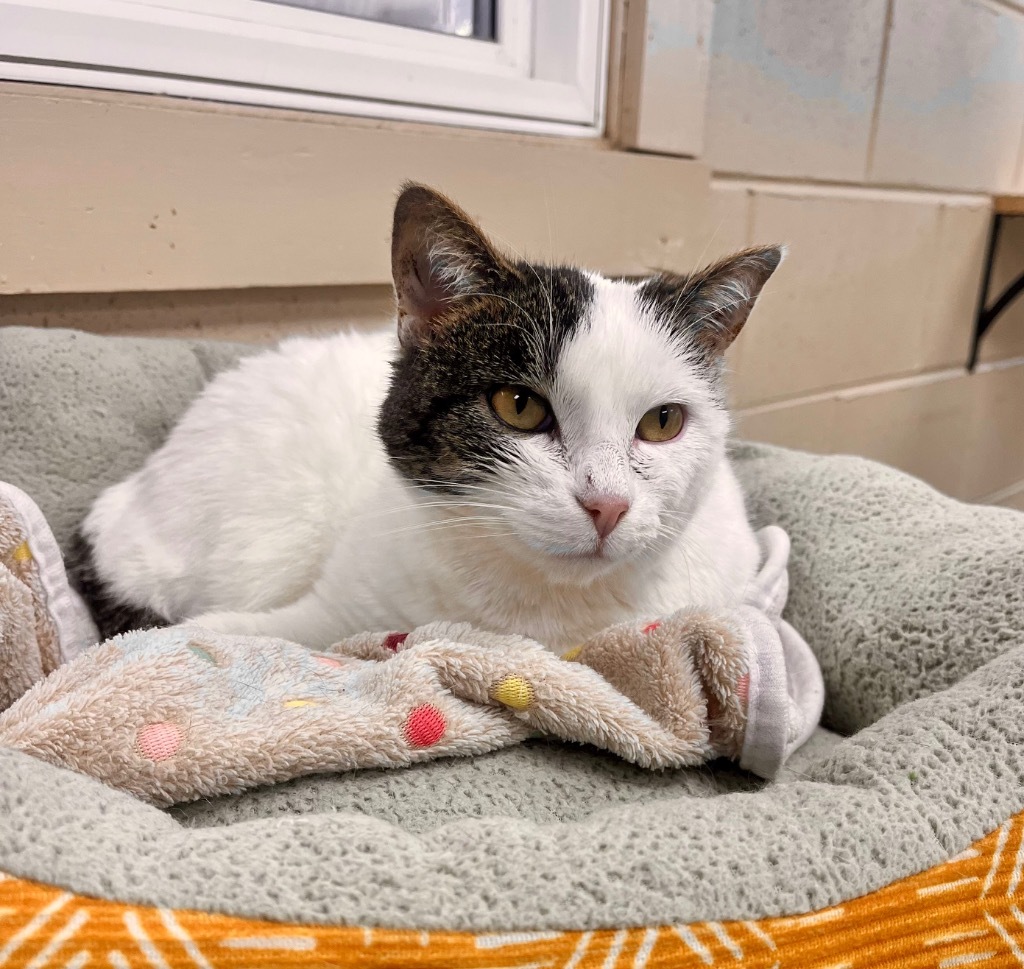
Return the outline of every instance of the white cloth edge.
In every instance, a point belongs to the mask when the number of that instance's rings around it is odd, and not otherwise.
[[[740,766],[766,779],[773,780],[790,755],[810,737],[822,714],[825,692],[820,667],[809,645],[781,615],[788,595],[788,559],[790,548],[789,536],[779,526],[769,526],[756,533],[765,558],[757,576],[736,616],[745,636],[749,659],[749,682],[746,732],[740,758]]]
[[[18,513],[26,530],[26,538],[34,560],[38,566],[40,579],[46,599],[46,605],[57,631],[61,663],[67,662],[98,641],[99,634],[88,610],[80,596],[72,589],[68,581],[60,548],[42,512],[33,500],[22,490],[7,482],[0,482],[0,494],[12,504]]]

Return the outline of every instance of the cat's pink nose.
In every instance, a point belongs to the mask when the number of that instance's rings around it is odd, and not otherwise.
[[[581,505],[588,511],[591,516],[600,539],[606,539],[616,527],[629,509],[630,505],[628,501],[618,496],[600,495],[585,499],[580,499]]]

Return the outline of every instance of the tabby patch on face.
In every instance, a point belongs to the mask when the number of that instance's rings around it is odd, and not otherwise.
[[[492,244],[469,216],[448,199],[425,186],[409,185],[403,190],[395,209],[392,252],[401,351],[378,423],[379,434],[397,471],[433,491],[457,491],[460,484],[478,483],[518,460],[523,435],[494,417],[487,396],[502,385],[520,386],[547,399],[556,393],[565,359],[572,356],[576,383],[590,379],[593,399],[604,393],[608,407],[621,407],[624,387],[640,400],[646,372],[676,358],[688,377],[704,383],[706,392],[721,405],[718,383],[722,353],[739,332],[761,288],[782,257],[779,248],[749,250],[688,277],[664,273],[642,282],[610,281],[574,268],[536,265],[506,257]],[[552,460],[560,461],[558,441],[566,423],[556,411],[550,435]],[[575,338],[589,335],[582,350],[568,351]],[[640,415],[652,406],[677,402],[650,398]],[[675,391],[672,381],[661,379],[665,394]],[[635,427],[636,414],[620,415]],[[610,429],[593,428],[592,438]]]
[[[473,291],[452,294],[426,337],[404,350],[394,366],[394,377],[378,423],[381,437],[398,470],[408,478],[429,482],[442,491],[445,484],[477,482],[514,453],[517,436],[490,413],[488,394],[502,385],[522,386],[544,395],[552,386],[561,349],[586,318],[595,293],[588,276],[576,269],[535,267],[517,263],[492,282],[486,296]]]

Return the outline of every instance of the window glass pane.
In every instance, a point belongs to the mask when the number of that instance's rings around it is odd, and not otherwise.
[[[487,40],[495,40],[495,9],[497,0],[263,0],[269,2],[345,16],[459,36]]]

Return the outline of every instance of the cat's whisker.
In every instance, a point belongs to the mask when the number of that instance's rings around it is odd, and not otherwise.
[[[555,335],[553,301],[553,275],[549,267],[545,270],[548,279],[547,288],[545,291],[543,280],[535,267],[531,264],[527,262],[526,264],[536,278],[540,287],[541,292],[545,295],[548,305],[548,315],[549,351],[555,347]]]
[[[497,492],[473,491],[449,495],[442,495],[426,487],[420,487],[418,490],[420,495],[424,495],[441,500],[446,500],[454,504],[468,504],[475,501],[479,502],[500,504],[505,510],[514,510],[514,506],[508,503],[511,496]],[[417,497],[416,500],[420,507],[426,507],[422,497]]]
[[[708,313],[692,322],[688,321],[688,326],[695,328],[712,317],[717,315],[728,309],[746,302],[751,302],[757,299],[757,294],[736,299],[716,306]]]
[[[488,496],[509,497],[510,493],[505,490],[469,482],[454,482],[441,479],[418,479],[412,484],[431,494],[428,490],[430,486],[445,486],[464,490],[467,495],[474,493]]]
[[[694,550],[681,541],[685,529],[662,522],[663,530],[668,534],[663,538],[655,539],[654,547],[659,551],[676,550],[680,555],[687,574],[688,598],[693,598],[693,584],[691,564],[691,555]],[[660,513],[660,517],[679,518],[688,524],[693,518],[678,513],[664,510]]]
[[[476,501],[456,500],[446,502],[439,502],[423,503],[417,502],[415,507],[420,508],[448,508],[453,510],[472,509],[479,509],[498,510],[508,512],[514,512],[516,509],[509,505]]]
[[[460,518],[430,519],[423,521],[408,523],[402,527],[415,528],[436,528],[453,527],[459,525],[478,524],[482,525],[491,522],[500,522],[508,524],[508,519],[499,515],[475,515],[470,517]]]
[[[482,527],[496,523],[510,524],[506,518],[496,517],[491,519],[487,519],[477,516],[470,516],[410,522],[380,521],[379,525],[387,530],[382,531],[368,530],[359,533],[372,540],[407,532],[425,532],[434,530],[439,531],[452,528],[474,525]]]
[[[377,539],[415,532],[438,531],[461,527],[475,526],[484,527],[490,524],[500,524],[508,527],[507,519],[499,518],[488,519],[480,518],[422,522],[385,532],[377,533],[372,537]]]
[[[717,224],[708,240],[703,247],[699,256],[694,265],[698,268],[703,264],[709,250],[713,244],[726,219],[723,217]]]
[[[438,485],[463,489],[480,492],[501,497],[509,497],[509,492],[505,489],[469,482],[455,482],[443,479],[434,479],[418,478],[412,481],[413,486],[426,488],[430,485]]]
[[[517,511],[511,506],[471,501],[451,500],[451,501],[417,502],[414,507],[418,509],[444,509],[459,510],[479,508],[484,509],[505,511],[511,513]],[[410,508],[399,508],[382,510],[351,516],[346,520],[351,522],[364,521],[399,514],[410,514]]]
[[[474,298],[475,297],[500,300],[515,306],[533,327],[537,327],[537,321],[518,302],[510,298],[492,292],[480,291],[456,293],[445,298],[445,302],[451,302],[458,299]],[[488,323],[482,322],[475,324],[481,326],[502,326],[518,329],[528,336],[532,334],[520,324],[509,322]]]
[[[508,327],[520,331],[532,347],[537,356],[543,357],[542,350],[538,336],[539,326],[535,318],[520,304],[511,298],[492,292],[476,291],[478,292],[455,294],[447,298],[449,301],[453,299],[471,297],[491,298],[501,300],[515,306],[530,325],[530,328],[511,322],[497,322],[477,321],[474,325],[484,327],[495,326]]]
[[[681,534],[685,530],[686,526],[692,523],[693,519],[691,515],[661,511],[661,516],[675,522],[679,522],[678,530]]]
[[[471,500],[455,500],[447,503],[421,503],[417,500],[414,507],[429,509],[449,509],[453,511],[473,510],[477,509],[503,512],[509,514],[517,513],[518,509],[510,504]]]
[[[549,310],[549,331],[552,347],[554,344],[554,323],[552,278],[549,271],[548,276],[548,286],[545,292],[543,280],[534,265],[526,258],[524,253],[511,243],[506,237],[491,231],[492,237],[496,239],[518,259],[521,265],[525,265],[534,275],[537,279],[542,293],[546,296]],[[548,212],[549,246],[549,251],[553,257],[553,248],[551,244],[551,232],[550,213]],[[476,230],[474,226],[464,220],[460,220],[466,227]],[[536,321],[528,316],[531,322],[536,327]]]
[[[549,268],[548,273],[548,289],[547,293],[550,311],[549,316],[549,337],[552,348],[556,345],[553,315],[553,275]],[[547,183],[543,187],[544,192],[545,210],[549,241],[549,259],[554,259],[553,232],[550,209],[550,202]]]
[[[459,299],[481,298],[488,299],[497,299],[514,305],[530,324],[536,325],[534,320],[523,307],[510,298],[501,296],[497,294],[481,291],[454,294],[445,298],[445,302],[452,302]],[[528,339],[531,335],[530,330],[522,324],[513,320],[504,320],[495,322],[476,320],[473,325],[480,328],[499,327],[516,330],[524,334]]]
[[[687,591],[687,598],[692,601],[693,597],[693,583],[690,559],[689,550],[682,546],[680,546],[679,550],[681,554],[682,560],[686,569],[688,590]]]
[[[437,478],[416,477],[407,479],[407,483],[412,487],[417,488],[441,500],[447,500],[430,489],[433,486],[437,486],[484,493],[484,494],[509,497],[512,493],[507,489],[501,488],[476,482]],[[398,460],[420,460],[417,458],[398,458]]]

